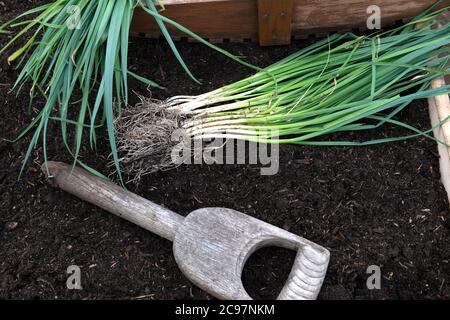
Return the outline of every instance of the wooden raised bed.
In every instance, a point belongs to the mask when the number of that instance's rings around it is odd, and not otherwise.
[[[199,35],[211,41],[219,41],[228,40],[232,41],[259,40],[262,45],[283,44],[289,43],[291,37],[300,38],[312,35],[319,35],[334,31],[344,31],[359,28],[365,28],[368,15],[366,11],[368,6],[377,4],[381,9],[382,25],[388,25],[400,20],[406,20],[416,15],[433,4],[435,0],[345,0],[335,1],[334,5],[330,1],[320,0],[165,0],[165,9],[163,15],[182,24]],[[134,15],[131,34],[135,35],[155,38],[160,36],[160,31],[153,18],[139,8]],[[432,126],[435,127],[440,122],[450,118],[450,103],[449,94],[429,99],[429,112]],[[442,180],[450,200],[450,149],[442,144],[437,144],[440,156],[440,168]],[[450,119],[446,123],[434,130],[434,136],[450,145]],[[432,83],[432,87],[436,88],[450,83],[450,77],[437,79]],[[174,38],[186,37],[179,30],[168,26]],[[450,13],[446,12],[442,16],[443,23],[450,22]],[[450,5],[450,0],[441,2],[440,7]],[[273,37],[274,32],[282,35],[282,37]],[[288,29],[285,21],[289,21]]]
[[[306,37],[310,35],[321,35],[334,31],[346,31],[358,28],[365,28],[368,15],[367,8],[372,5],[378,5],[381,9],[381,25],[388,25],[400,20],[411,18],[433,4],[436,0],[342,0],[338,1],[318,0],[165,0],[165,10],[161,14],[187,27],[192,31],[205,38],[215,42],[224,40],[237,41],[251,40],[258,41],[263,45],[272,44],[288,44],[291,37],[298,38]],[[153,18],[139,8],[135,13],[132,26],[132,34],[154,38],[160,36],[160,31]],[[187,36],[170,26],[169,29],[173,37],[178,38]],[[441,4],[450,4],[449,0]]]

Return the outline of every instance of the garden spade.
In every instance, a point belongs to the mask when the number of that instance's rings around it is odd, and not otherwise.
[[[177,264],[187,278],[200,288],[219,299],[240,300],[252,299],[244,288],[241,278],[243,268],[249,256],[261,247],[276,246],[298,251],[293,267],[287,280],[277,299],[289,300],[294,299],[316,299],[325,277],[330,255],[327,249],[301,237],[237,211],[225,208],[205,208],[194,211],[184,217],[128,191],[113,183],[93,175],[82,169],[58,162],[48,162],[48,172],[44,165],[43,171],[49,174],[48,178],[51,184],[160,236],[173,242],[173,251]]]

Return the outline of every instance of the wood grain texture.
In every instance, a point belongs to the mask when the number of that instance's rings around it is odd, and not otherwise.
[[[434,127],[433,133],[436,138],[450,146],[450,121],[447,120],[450,118],[450,102],[449,95],[442,95],[440,96],[432,97],[428,99],[429,107],[429,111],[432,127]],[[439,163],[441,175],[441,180],[446,190],[449,199],[450,201],[450,148],[441,143],[437,143],[439,155]],[[438,88],[447,84],[443,76],[434,80],[431,85],[431,88]],[[446,122],[441,125],[438,125],[444,121]]]
[[[337,1],[317,0],[293,0],[292,35],[296,37],[313,34],[357,28],[365,28],[368,15],[366,11],[369,5],[378,5],[381,9],[382,17],[381,21],[382,25],[389,25],[399,20],[411,18],[433,4],[436,0],[341,0]],[[165,16],[184,25],[194,32],[205,38],[224,39],[251,39],[256,41],[259,37],[258,8],[257,0],[165,0],[165,6],[166,10],[161,13]],[[150,37],[160,37],[160,32],[153,18],[140,9],[136,9],[132,27],[132,34],[136,35],[140,33]],[[186,36],[176,29],[169,27],[173,36]],[[450,0],[444,0],[440,6],[450,5]]]
[[[257,1],[239,0],[227,1],[217,0],[207,1],[203,0],[199,1],[190,1],[184,2],[171,0],[165,2],[165,10],[161,14],[183,25],[192,31],[207,39],[247,39],[258,40],[258,34]],[[137,8],[134,15],[131,30],[132,35],[142,33],[149,37],[160,37],[160,31],[153,18],[151,17],[141,9]],[[186,37],[186,35],[170,25],[166,25],[172,36],[177,36]]]
[[[245,290],[241,279],[242,271],[248,258],[258,249],[268,246],[278,246],[293,250],[298,250],[297,256],[288,280],[277,299],[293,300],[316,299],[325,277],[330,255],[326,249],[312,242],[264,222],[234,210],[222,208],[206,208],[197,210],[189,214],[177,233],[174,242],[174,256],[180,268],[187,277],[195,284],[212,295],[221,299],[245,300],[252,299]]]
[[[50,174],[48,179],[54,186],[74,195],[83,200],[93,204],[105,210],[129,221],[147,230],[171,241],[174,239],[176,230],[183,220],[183,217],[171,211],[143,198],[120,187],[109,181],[97,177],[78,167],[73,168],[66,164],[58,162],[48,162],[48,170]],[[42,172],[47,173],[47,171],[44,164]]]
[[[80,168],[74,168],[63,163],[49,162],[47,167],[43,164],[43,170],[52,184],[78,197],[174,242],[173,247],[175,259],[183,273],[195,284],[217,298],[224,299],[251,299],[243,286],[241,278],[242,271],[249,256],[258,249],[265,246],[279,246],[298,251],[291,273],[278,298],[283,299],[316,299],[320,291],[327,269],[330,255],[328,250],[310,241],[264,222],[234,210],[223,208],[207,208],[196,210],[184,218],[169,210],[157,205],[110,182],[95,176]]]
[[[286,45],[290,43],[291,39],[291,31],[293,7],[293,0],[258,0],[258,13],[259,43],[261,46],[282,45]]]
[[[448,94],[428,98],[429,108],[429,113],[432,127],[434,128],[433,133],[435,138],[446,144],[437,143],[439,155],[439,164],[441,176],[441,180],[444,186],[448,196],[449,201],[450,199],[450,148],[444,144],[450,145],[450,121],[448,120],[450,117],[450,99]],[[450,84],[450,76],[440,77],[432,81],[431,86],[432,89],[439,88]],[[450,12],[447,11],[441,14],[437,19],[441,22],[438,26],[450,23]],[[441,54],[442,57],[450,55],[450,47],[448,51]]]

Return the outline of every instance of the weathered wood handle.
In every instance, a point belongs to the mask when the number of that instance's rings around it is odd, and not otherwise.
[[[41,169],[47,174],[50,183],[82,199],[174,242],[174,256],[182,272],[194,283],[217,298],[226,299],[251,299],[243,286],[241,276],[247,258],[260,247],[271,245],[284,247],[299,251],[288,279],[277,299],[283,300],[300,299],[316,299],[325,277],[330,255],[326,249],[310,241],[237,211],[225,208],[206,208],[197,210],[189,214],[186,218],[132,193],[108,181],[93,175],[82,169],[57,162],[50,162]]]
[[[105,210],[129,221],[164,238],[173,241],[177,229],[182,223],[185,218],[167,209],[122,188],[109,181],[93,175],[82,169],[58,162],[47,162],[49,177],[47,174],[47,170],[44,164],[42,169],[52,185],[72,194]]]
[[[321,252],[309,246],[305,246],[299,250],[290,274],[286,283],[279,295],[277,299],[280,300],[315,300],[320,292],[327,270],[329,259],[329,255],[328,251]]]

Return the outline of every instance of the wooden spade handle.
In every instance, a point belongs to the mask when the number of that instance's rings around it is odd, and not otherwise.
[[[327,270],[329,259],[329,252],[325,251],[321,252],[309,246],[300,247],[290,274],[287,281],[277,299],[280,300],[315,300],[320,292]]]
[[[93,175],[80,168],[57,162],[48,162],[47,167],[43,164],[43,171],[47,174],[50,183],[86,201],[174,242],[174,252],[175,258],[182,271],[192,282],[218,298],[225,299],[251,299],[242,285],[241,274],[247,257],[260,247],[266,245],[274,245],[299,250],[289,277],[278,298],[282,300],[301,299],[316,299],[322,285],[327,269],[330,254],[326,249],[312,242],[242,213],[227,208],[205,208],[194,211],[186,218],[132,193],[108,181]]]
[[[297,255],[289,276],[277,299],[284,300],[305,300],[316,299],[319,293],[325,277],[330,257],[329,251],[325,248],[304,238],[245,214],[228,208],[202,208],[192,212],[187,216],[177,232],[173,247],[175,260],[185,276],[196,285],[217,298],[228,300],[247,300],[252,298],[246,290],[242,282],[242,272],[250,256],[259,249],[265,247],[280,247],[297,251]]]
[[[48,162],[48,171],[50,176],[47,175],[47,170],[44,163],[42,169],[52,185],[59,188],[118,216],[127,220],[168,240],[173,241],[177,229],[182,223],[185,218],[167,209],[122,188],[109,181],[93,175],[82,169],[58,162]]]

